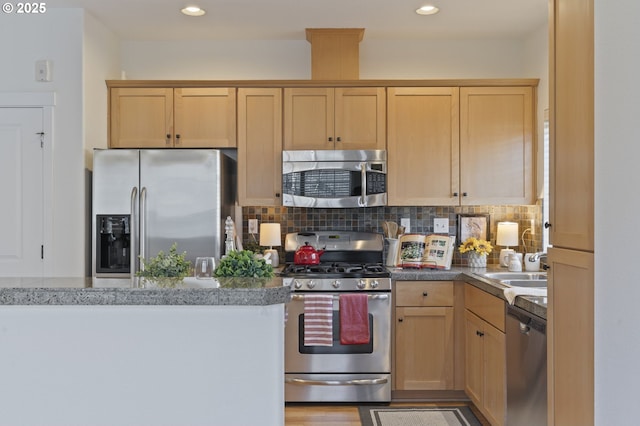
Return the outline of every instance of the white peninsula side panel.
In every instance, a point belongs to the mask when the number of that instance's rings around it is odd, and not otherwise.
[[[0,423],[8,425],[123,426],[223,425],[227,426],[266,425],[280,426],[284,424],[284,303],[264,306],[0,306]]]

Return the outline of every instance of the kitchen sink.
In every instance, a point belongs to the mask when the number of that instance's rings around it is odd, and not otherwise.
[[[494,273],[489,273],[481,274],[483,277],[499,281],[501,284],[513,287],[536,287],[543,288],[547,287],[547,272],[496,272]]]
[[[547,280],[547,272],[496,272],[494,273],[488,273],[480,274],[484,277],[492,279],[501,280],[499,281],[508,280]]]
[[[543,288],[547,287],[547,282],[546,278],[544,279],[522,280],[500,280],[500,283],[513,287],[536,287]]]

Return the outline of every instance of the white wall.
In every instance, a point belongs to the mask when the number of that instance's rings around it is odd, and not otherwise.
[[[234,41],[216,42],[208,41],[186,42],[148,42],[126,41],[122,43],[122,68],[129,79],[309,79],[311,75],[310,45],[306,40],[280,41]],[[367,40],[366,35],[360,46],[360,79],[487,78],[518,78],[537,77],[524,68],[523,41],[487,41],[465,40],[457,41]]]
[[[637,380],[640,375],[640,334],[638,330],[638,302],[640,298],[640,280],[638,276],[638,251],[635,244],[638,234],[636,227],[640,203],[639,193],[640,177],[638,162],[640,155],[640,128],[637,123],[640,116],[640,88],[637,77],[640,73],[640,50],[637,42],[640,38],[640,29],[637,18],[640,14],[640,3],[634,0],[619,0],[613,9],[609,0],[595,0],[595,223],[595,359],[596,425],[637,425],[639,420],[632,413],[638,402]]]
[[[541,79],[537,89],[537,109],[536,114],[537,118],[536,127],[537,144],[536,163],[537,172],[536,177],[536,186],[539,197],[542,195],[544,182],[543,164],[544,158],[544,110],[549,108],[549,57],[548,53],[549,41],[549,34],[548,25],[544,25],[525,40],[524,49],[525,54],[524,65],[524,69]]]
[[[120,78],[120,41],[112,32],[87,12],[84,16],[83,73],[84,92],[83,97],[84,128],[85,167],[92,170],[92,159],[91,152],[93,148],[107,148],[107,104],[108,100],[105,80]]]
[[[360,45],[360,79],[416,79],[481,78],[521,78],[532,77],[523,67],[523,42],[515,40],[474,40],[470,39],[453,41],[439,40],[367,40],[365,32],[365,38]]]
[[[83,11],[79,9],[48,9],[45,15],[2,14],[0,29],[0,52],[3,58],[0,70],[0,91],[56,92],[56,105],[54,109],[53,160],[53,211],[45,213],[53,215],[53,247],[45,247],[45,251],[54,257],[45,259],[53,275],[83,276],[84,272],[84,199],[84,176],[82,120],[83,115],[82,100],[82,28]],[[35,82],[35,60],[50,59],[53,64],[53,81],[46,83]]]
[[[253,79],[310,79],[310,45],[306,40],[296,41],[270,41],[228,41],[154,42],[124,41],[121,46],[122,52],[122,69],[126,74],[126,79],[207,79],[230,80]]]

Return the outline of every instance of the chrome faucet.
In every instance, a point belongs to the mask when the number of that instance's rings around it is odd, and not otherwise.
[[[544,259],[545,262],[547,258],[547,253],[541,252],[530,254],[528,260],[532,262],[533,262]]]
[[[548,268],[547,253],[543,252],[540,252],[529,255],[528,260],[528,261],[533,262],[540,260],[540,265],[543,270],[547,270]]]

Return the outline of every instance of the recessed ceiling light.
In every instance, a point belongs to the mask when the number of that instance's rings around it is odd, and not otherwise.
[[[202,9],[196,6],[189,6],[182,9],[181,10],[182,13],[189,16],[201,16],[205,14],[205,10]]]
[[[439,12],[438,8],[432,5],[425,5],[416,10],[416,13],[422,15],[430,15],[435,14]]]

